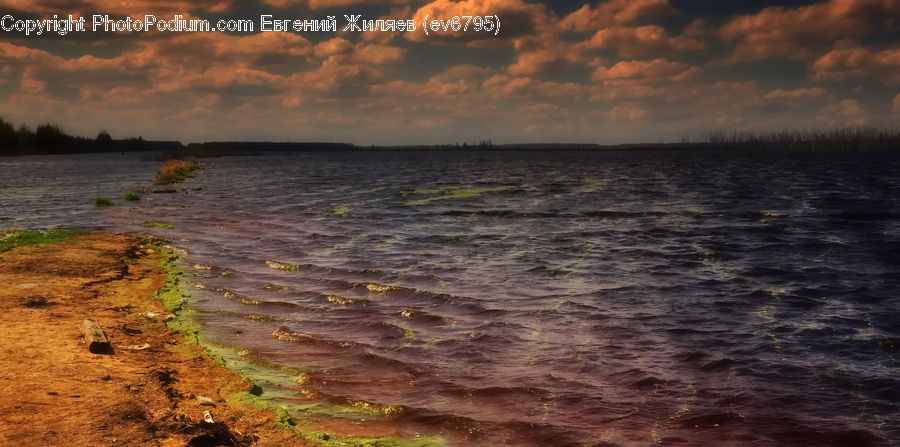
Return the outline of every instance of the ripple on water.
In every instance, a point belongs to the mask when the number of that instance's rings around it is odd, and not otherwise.
[[[897,315],[900,199],[892,185],[900,164],[896,159],[700,153],[384,153],[320,153],[217,160],[215,168],[192,180],[203,191],[155,197],[153,205],[107,215],[115,225],[147,232],[140,225],[166,214],[167,237],[178,238],[190,265],[207,266],[188,275],[199,283],[193,298],[213,340],[250,351],[258,362],[303,369],[307,381],[278,395],[309,405],[319,400],[348,409],[343,418],[321,410],[308,423],[344,433],[441,434],[457,446],[563,447],[648,445],[721,446],[878,446],[900,438],[896,357],[900,319]],[[364,413],[356,404],[402,408],[397,414]]]

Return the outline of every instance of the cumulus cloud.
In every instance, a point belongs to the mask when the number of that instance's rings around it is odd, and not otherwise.
[[[650,55],[659,55],[668,53],[694,51],[703,49],[707,46],[703,41],[683,36],[669,36],[663,27],[653,25],[634,27],[612,27],[599,30],[587,41],[582,45],[586,49],[598,49],[611,48],[616,50],[619,56],[627,58],[644,57]]]
[[[46,51],[4,42],[0,42],[0,61],[2,61],[5,69],[12,69],[15,65],[11,64],[49,63],[47,62],[60,62],[64,60],[61,57],[53,55]]]
[[[532,104],[524,105],[518,108],[515,112],[523,124],[521,131],[522,135],[518,141],[522,141],[521,138],[531,138],[542,135],[553,135],[554,140],[561,142],[579,142],[572,137],[583,131],[586,126],[598,127],[602,118],[599,114],[588,114],[583,111],[575,111],[564,105],[546,102],[539,102]]]
[[[298,96],[317,96],[321,98],[339,98],[368,97],[379,83],[383,82],[384,66],[398,63],[405,57],[405,49],[379,44],[370,44],[362,42],[352,43],[342,38],[335,38],[315,45],[313,52],[320,60],[318,66],[312,70],[295,73],[288,78],[287,83],[292,86]]]
[[[582,50],[574,44],[560,41],[554,40],[544,42],[538,47],[517,53],[515,60],[507,69],[510,74],[521,76],[526,76],[556,72],[583,64],[593,65],[594,63],[586,61],[582,54]]]
[[[633,103],[628,103],[613,108],[609,113],[609,117],[616,120],[622,120],[633,121],[643,119],[648,114],[647,110]]]
[[[735,46],[726,63],[755,61],[770,58],[805,60],[811,58],[840,39],[859,39],[896,25],[896,13],[898,5],[896,0],[831,0],[795,8],[788,8],[781,6],[768,7],[755,14],[735,16],[719,29],[718,35],[727,42],[733,42]]]
[[[863,78],[868,77],[877,78],[888,84],[900,84],[900,48],[896,48],[879,51],[874,51],[864,47],[854,47],[838,49],[829,52],[818,59],[812,64],[813,80],[844,81],[854,78]]]
[[[483,83],[482,88],[497,100],[531,100],[554,101],[578,101],[584,98],[588,88],[582,84],[571,82],[560,83],[562,82],[543,81],[528,77],[511,77],[500,73],[489,78]]]
[[[39,93],[58,98],[82,98],[81,87],[103,85],[107,88],[114,86],[144,84],[148,79],[147,73],[140,71],[150,61],[143,58],[128,58],[104,59],[89,55],[68,59],[40,50],[0,42],[0,61],[11,66],[20,76],[20,86],[23,91],[31,93]]]
[[[558,19],[545,5],[521,0],[436,0],[419,7],[413,14],[414,20],[420,26],[425,17],[432,19],[444,19],[461,15],[499,15],[502,24],[499,36],[488,33],[460,32],[448,32],[432,33],[429,37],[422,32],[406,33],[407,40],[442,45],[463,45],[482,48],[495,48],[511,47],[515,53],[513,61],[506,67],[508,73],[517,76],[531,76],[562,71],[585,64],[597,64],[598,58],[585,58],[582,54],[584,49],[575,42],[565,41],[559,37]]]
[[[401,48],[387,45],[363,43],[352,43],[345,39],[338,37],[320,43],[315,46],[313,52],[317,57],[334,61],[339,61],[348,64],[366,64],[381,65],[398,62],[402,60],[406,51]]]
[[[546,3],[529,0],[382,0],[377,8],[388,18],[490,14],[500,14],[504,24],[500,37],[414,33],[258,34],[194,33],[104,37],[88,42],[74,38],[59,46],[27,41],[0,42],[0,105],[6,118],[31,122],[57,122],[76,132],[87,128],[87,135],[107,126],[118,135],[187,139],[338,139],[357,142],[454,142],[462,135],[498,141],[571,141],[652,139],[717,128],[819,127],[880,122],[868,110],[900,113],[900,95],[881,99],[877,105],[864,98],[838,100],[831,81],[900,84],[897,48],[864,46],[865,38],[886,28],[885,0],[833,0],[800,7],[763,8],[759,13],[723,19],[694,19],[679,32],[655,21],[675,12],[667,0],[614,0],[590,3],[561,18]],[[717,36],[732,42],[730,62],[775,57],[808,61],[809,77],[788,73],[776,83],[766,76],[708,68],[702,59],[713,57],[703,52]],[[235,1],[159,1],[137,0],[100,5],[126,12],[155,12],[185,8],[182,12],[235,11]],[[288,8],[278,15],[317,15],[316,9],[370,3],[359,0],[262,0],[272,6]],[[48,6],[51,0],[9,1],[10,7],[31,11]],[[89,9],[101,0],[84,0],[74,5]],[[451,47],[428,52],[429,45]]]
[[[311,64],[312,46],[308,40],[300,35],[289,33],[263,33],[239,36],[222,33],[185,33],[171,37],[141,41],[136,50],[131,53],[131,57],[145,57],[155,60],[159,64],[191,66],[221,65],[251,67],[262,69],[284,68],[298,70]]]
[[[865,108],[856,100],[850,99],[846,99],[826,106],[819,110],[818,121],[825,123],[830,127],[841,126],[864,126],[870,124],[872,120]]]
[[[397,63],[403,59],[406,50],[398,47],[361,42],[353,43],[341,38],[331,39],[314,45],[302,36],[291,33],[262,33],[238,36],[221,33],[186,33],[162,38],[147,38],[115,57],[104,58],[88,55],[72,58],[57,56],[45,51],[0,42],[0,61],[19,68],[21,90],[50,97],[104,101],[119,95],[116,103],[121,104],[178,94],[201,105],[242,106],[254,97],[282,97],[284,106],[297,107],[306,97],[363,96],[368,95],[372,85],[382,81],[383,66]]]
[[[651,61],[622,61],[609,68],[600,66],[594,71],[592,79],[599,82],[619,84],[652,84],[681,82],[696,78],[704,71],[700,68],[688,65],[683,63],[670,61],[665,59],[656,59]]]
[[[812,88],[799,88],[791,90],[778,89],[770,91],[765,95],[765,99],[776,101],[787,101],[806,100],[819,99],[825,97],[828,93],[824,88],[818,87],[814,87]]]
[[[667,15],[675,12],[667,0],[611,0],[592,6],[585,4],[579,9],[564,18],[559,25],[563,30],[582,32],[593,32],[603,27],[633,23],[641,20],[655,18]]]

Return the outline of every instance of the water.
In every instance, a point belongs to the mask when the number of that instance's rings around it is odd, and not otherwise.
[[[120,202],[125,193],[133,191],[141,182],[152,181],[153,174],[158,166],[160,155],[148,153],[132,154],[90,154],[67,156],[0,157],[0,231],[7,228],[30,229],[44,229],[60,227],[97,228],[106,224],[94,205],[94,199],[98,197],[109,198]]]
[[[898,445],[900,386],[897,364],[900,239],[900,159],[771,154],[575,152],[397,153],[312,153],[214,159],[180,194],[152,194],[139,205],[103,211],[100,219],[115,230],[156,231],[187,251],[193,300],[210,342],[239,349],[241,358],[264,368],[291,367],[293,381],[271,380],[266,388],[290,408],[308,408],[297,416],[306,427],[344,435],[442,436],[455,446],[845,446]],[[1,213],[22,220],[30,211],[7,201]],[[142,228],[150,220],[174,224],[174,230]],[[78,224],[82,216],[61,215],[61,224]],[[64,174],[43,184],[67,184]]]

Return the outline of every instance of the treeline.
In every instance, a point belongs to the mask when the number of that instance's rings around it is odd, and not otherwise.
[[[128,139],[114,140],[108,132],[102,131],[93,139],[77,136],[69,135],[58,126],[49,123],[40,125],[33,131],[24,123],[17,129],[10,123],[0,118],[0,156],[21,155],[83,153],[100,152],[118,152],[164,150],[178,150],[183,148],[179,142],[159,142],[147,141],[140,137]]]
[[[288,142],[215,142],[190,144],[186,147],[179,142],[147,141],[140,137],[115,140],[106,131],[100,132],[94,139],[69,135],[56,125],[42,124],[33,131],[23,124],[18,128],[0,118],[0,155],[67,154],[74,153],[152,151],[169,152],[173,157],[188,155],[203,157],[227,155],[250,155],[268,152],[391,150],[419,151],[426,150],[485,151],[562,150],[597,151],[710,150],[806,152],[821,151],[900,151],[900,130],[891,128],[856,127],[827,130],[791,130],[758,133],[731,131],[717,131],[694,137],[683,137],[680,142],[610,145],[580,144],[495,144],[488,140],[472,144],[388,146],[359,146],[341,143]]]
[[[842,128],[830,130],[788,130],[762,133],[729,131],[712,132],[695,138],[682,138],[682,145],[706,147],[713,149],[722,149],[758,151],[891,151],[900,149],[900,130],[889,128],[858,127],[854,128]]]

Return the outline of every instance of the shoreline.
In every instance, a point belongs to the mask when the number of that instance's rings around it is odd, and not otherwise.
[[[0,375],[9,385],[0,389],[0,439],[25,445],[155,445],[160,447],[195,445],[272,446],[310,446],[272,412],[248,399],[256,389],[252,383],[214,360],[199,344],[189,341],[187,332],[179,332],[180,320],[172,317],[165,304],[181,299],[166,270],[166,254],[150,241],[136,236],[91,232],[11,249],[0,253],[0,281],[9,286],[0,290],[0,324],[3,328],[4,354],[0,359]],[[113,346],[110,354],[92,354],[82,339],[82,321],[87,318],[96,319]]]

